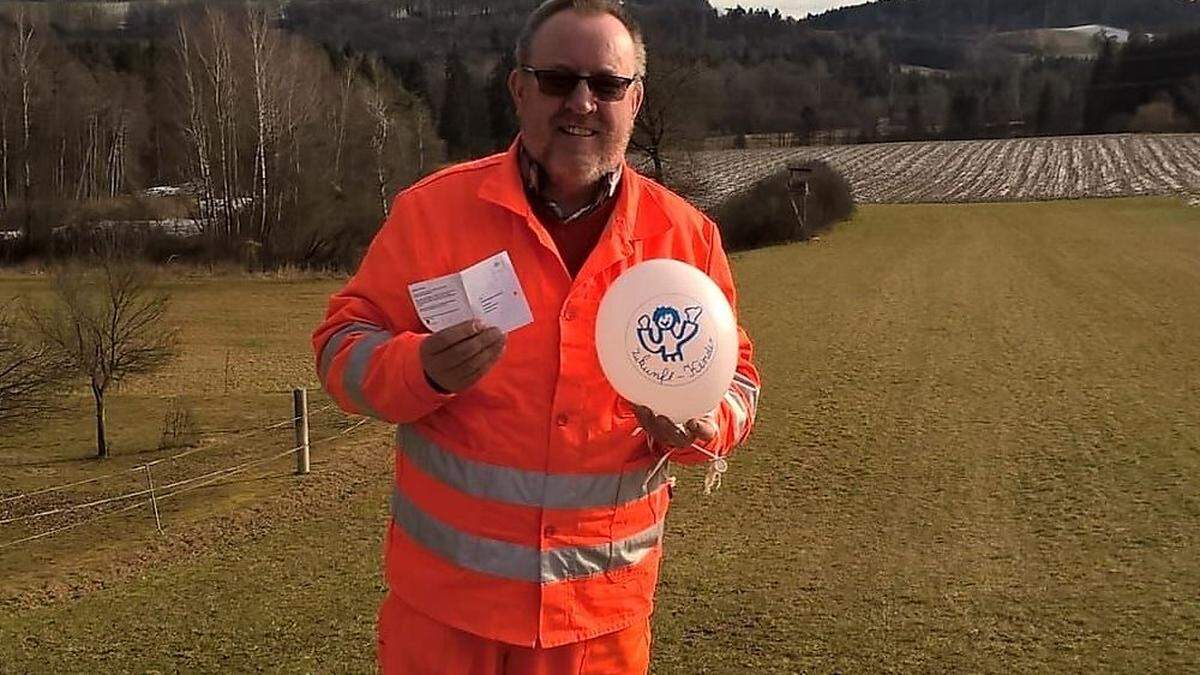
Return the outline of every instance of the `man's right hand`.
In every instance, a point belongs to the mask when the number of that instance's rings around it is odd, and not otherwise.
[[[433,385],[447,393],[456,393],[467,389],[480,379],[492,368],[503,352],[506,341],[505,333],[494,327],[486,327],[476,319],[455,325],[432,334],[420,344],[420,358],[426,376]]]

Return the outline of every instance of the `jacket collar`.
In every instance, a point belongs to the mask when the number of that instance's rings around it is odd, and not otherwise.
[[[531,218],[531,207],[524,191],[520,174],[518,155],[519,149],[519,137],[511,145],[498,164],[493,166],[481,182],[477,195],[481,199],[498,205],[524,218]]]
[[[548,179],[544,167],[529,155],[523,144],[519,144],[518,155],[519,167],[526,195],[535,205],[549,212],[559,221],[566,223],[584,216],[600,208],[616,196],[622,175],[622,165],[602,176],[595,188],[594,193],[590,201],[571,213],[566,213],[557,202],[544,193],[543,189]]]
[[[525,192],[523,179],[521,174],[519,156],[521,140],[519,136],[509,147],[499,162],[482,182],[477,192],[479,198],[502,207],[528,220],[533,219],[531,206]],[[668,229],[670,224],[657,219],[641,219],[637,217],[643,195],[645,179],[625,161],[621,168],[622,179],[616,193],[617,203],[614,209],[613,221],[620,221],[619,233],[624,239],[633,240],[644,239]]]
[[[626,161],[621,166],[622,179],[616,194],[617,201],[610,222],[576,279],[582,279],[625,259],[632,255],[634,242],[662,232],[670,228],[672,224],[664,217],[639,217],[646,179],[631,168]],[[519,153],[521,140],[518,135],[501,159],[483,180],[477,193],[479,198],[502,207],[525,219],[543,244],[553,250],[557,250],[544,227],[537,225],[525,189],[520,167]]]

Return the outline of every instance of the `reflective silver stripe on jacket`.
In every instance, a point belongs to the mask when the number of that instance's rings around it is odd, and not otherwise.
[[[642,490],[647,473],[652,467],[648,465],[625,473],[599,474],[550,474],[500,466],[468,459],[442,448],[418,433],[411,426],[399,425],[396,434],[396,441],[409,461],[437,480],[471,496],[516,505],[561,509],[621,506],[637,500],[663,487],[667,481],[667,470],[660,470]]]
[[[343,326],[333,333],[326,342],[320,356],[318,367],[319,376],[322,383],[326,382],[333,361],[346,339],[355,333],[387,333],[381,327],[372,324],[361,322],[353,322]]]
[[[417,543],[461,567],[482,573],[513,580],[538,583],[551,583],[580,578],[633,565],[641,561],[660,544],[663,530],[662,521],[627,538],[596,546],[564,547],[546,550],[473,535],[458,530],[423,511],[394,486],[391,501],[391,510],[394,521]]]
[[[755,417],[760,389],[753,381],[740,373],[735,373],[733,380],[732,386],[744,394],[747,403],[749,415],[752,421]]]
[[[724,398],[731,411],[734,424],[734,436],[739,442],[747,436],[756,416],[756,411],[759,394],[759,387],[752,381],[740,373],[735,373],[731,386]]]
[[[749,414],[744,401],[732,387],[724,396],[725,403],[729,406],[735,431],[735,436],[739,437],[749,422]]]
[[[392,338],[392,334],[385,331],[379,331],[370,333],[359,339],[350,349],[343,375],[342,383],[344,390],[356,409],[362,413],[380,419],[384,418],[368,402],[363,391],[363,385],[370,360],[376,348],[380,346]]]
[[[327,385],[329,372],[335,357],[340,352],[345,341],[356,334],[362,334],[348,352],[341,382],[344,391],[356,409],[363,414],[382,419],[381,415],[369,404],[363,392],[362,387],[372,354],[376,348],[392,338],[393,334],[375,325],[361,322],[352,322],[338,329],[327,341],[321,353],[318,365],[318,373],[322,383]]]

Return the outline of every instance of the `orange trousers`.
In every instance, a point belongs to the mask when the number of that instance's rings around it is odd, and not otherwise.
[[[622,630],[580,642],[547,649],[517,646],[483,638],[442,624],[423,615],[389,593],[380,607],[378,629],[378,659],[381,672],[385,675],[641,675],[648,672],[650,649],[650,628],[649,619]]]

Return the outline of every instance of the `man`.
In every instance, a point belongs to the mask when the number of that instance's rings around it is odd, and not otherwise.
[[[650,617],[670,487],[664,471],[651,472],[665,451],[678,462],[702,462],[728,453],[751,429],[759,387],[748,338],[741,331],[738,375],[723,403],[713,413],[680,426],[620,399],[605,379],[595,353],[595,315],[602,295],[623,270],[645,259],[676,258],[706,271],[734,303],[731,274],[714,224],[668,190],[636,174],[623,160],[643,94],[645,51],[639,30],[617,2],[605,0],[549,0],[532,13],[517,46],[518,67],[508,79],[521,130],[508,152],[440,171],[401,193],[353,279],[331,299],[327,318],[313,335],[323,385],[343,408],[399,424],[394,487],[386,546],[388,593],[379,613],[380,668],[390,673],[640,673],[648,670]],[[530,306],[534,321],[509,335],[472,321],[427,334],[406,291],[409,284],[457,271],[507,250]]]

